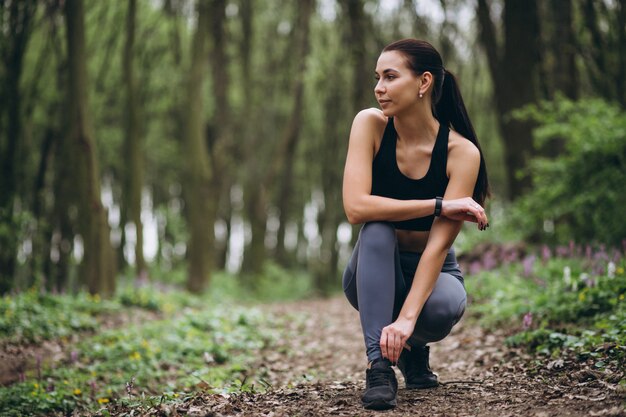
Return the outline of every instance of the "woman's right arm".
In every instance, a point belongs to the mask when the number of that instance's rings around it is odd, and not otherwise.
[[[372,165],[375,154],[375,147],[377,139],[382,135],[387,120],[378,109],[367,109],[358,113],[353,122],[344,172],[343,185],[343,202],[346,215],[351,225],[373,221],[401,221],[428,216],[434,213],[435,207],[435,199],[419,200],[400,200],[371,195],[372,179]]]

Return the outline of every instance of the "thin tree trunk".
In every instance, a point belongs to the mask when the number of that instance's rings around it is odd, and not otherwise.
[[[189,264],[187,286],[190,291],[196,292],[203,291],[209,283],[213,262],[212,252],[214,232],[210,214],[214,210],[212,200],[211,170],[208,157],[208,152],[205,136],[204,106],[202,94],[207,53],[206,48],[207,29],[209,25],[209,9],[207,0],[199,0],[197,4],[198,8],[198,17],[197,26],[193,37],[191,55],[191,63],[187,88],[187,107],[183,156],[186,161],[184,188],[187,222],[190,236],[187,248],[187,256]]]
[[[495,29],[486,0],[478,0],[477,14],[481,29],[480,39],[486,52],[494,87],[500,129],[503,139],[509,198],[513,200],[523,194],[530,186],[530,178],[525,171],[532,152],[532,126],[530,122],[515,120],[510,117],[511,111],[536,101],[537,93],[538,45],[537,34],[538,20],[536,0],[506,0],[504,7],[504,27],[505,37],[503,50],[500,52],[496,39]]]
[[[551,14],[554,26],[552,50],[554,57],[554,89],[563,93],[566,97],[576,100],[579,95],[578,89],[579,85],[578,74],[575,60],[576,54],[575,36],[573,26],[572,0],[551,0],[550,3]]]
[[[232,140],[233,134],[229,93],[230,86],[229,67],[229,57],[227,53],[228,39],[226,20],[226,0],[212,0],[210,4],[210,36],[212,47],[210,53],[210,58],[212,81],[211,86],[216,105],[214,118],[212,122],[213,128],[213,134],[208,136],[211,165],[214,173],[220,173],[212,177],[212,189],[213,200],[212,211],[206,214],[213,226],[219,216],[229,223],[231,214],[230,193],[236,175],[232,173],[233,165],[232,155],[236,152],[236,143]],[[227,244],[219,250],[214,244],[214,262],[221,266],[223,260],[225,266]],[[213,232],[211,240],[215,241]],[[230,233],[230,225],[226,231]]]
[[[297,26],[299,30],[296,40],[296,55],[299,60],[293,88],[294,103],[292,108],[292,112],[277,155],[280,161],[272,165],[267,184],[272,184],[277,177],[279,172],[282,180],[277,195],[276,205],[279,210],[279,237],[284,238],[284,230],[289,220],[291,199],[293,184],[293,165],[300,135],[304,105],[304,79],[307,61],[310,49],[310,25],[311,17],[315,9],[315,0],[306,0],[299,2]],[[277,261],[287,266],[288,258],[284,245],[279,239],[276,255]],[[282,166],[282,172],[278,171]]]
[[[135,245],[135,277],[146,277],[147,273],[143,252],[143,225],[141,219],[141,199],[142,195],[144,159],[140,125],[138,94],[133,61],[135,44],[136,11],[137,7],[136,0],[129,0],[126,22],[126,39],[123,58],[123,72],[126,91],[126,109],[125,113],[126,121],[125,154],[128,162],[124,175],[125,191],[122,198],[128,218],[135,227],[136,236]]]
[[[345,126],[344,119],[338,110],[341,109],[341,89],[339,84],[342,80],[337,78],[329,90],[324,108],[326,109],[324,130],[322,135],[323,139],[319,150],[326,165],[322,172],[321,184],[324,195],[324,208],[320,214],[318,221],[322,237],[322,243],[320,255],[320,265],[316,270],[314,284],[317,293],[324,296],[329,295],[338,279],[338,263],[337,230],[344,217],[342,207],[340,203],[342,190],[342,174],[346,151],[346,142],[335,139],[339,137],[345,137],[349,134]]]
[[[31,34],[32,21],[37,7],[37,2],[33,0],[26,0],[20,2],[14,1],[7,6],[2,4],[3,14],[8,8],[8,16],[2,20],[4,25],[9,26],[3,32],[4,42],[0,44],[4,69],[0,74],[6,74],[4,79],[0,80],[3,84],[0,91],[5,97],[0,104],[0,126],[6,126],[5,138],[0,137],[0,225],[6,225],[11,231],[15,228],[14,208],[15,200],[18,195],[18,181],[17,168],[24,163],[18,159],[19,155],[18,151],[22,133],[22,98],[20,90],[20,82],[26,47]],[[17,233],[12,231],[8,233],[0,233],[0,295],[8,292],[13,285],[16,263],[17,248],[19,243]]]
[[[81,278],[91,293],[110,295],[115,291],[115,272],[113,268],[113,253],[110,241],[110,235],[106,210],[101,203],[100,181],[96,145],[93,135],[87,96],[87,79],[84,18],[84,6],[82,0],[67,0],[64,9],[67,28],[67,35],[69,86],[67,107],[69,119],[69,130],[67,139],[72,150],[77,156],[73,178],[76,180],[79,212],[79,230],[83,240],[84,256],[82,263]]]

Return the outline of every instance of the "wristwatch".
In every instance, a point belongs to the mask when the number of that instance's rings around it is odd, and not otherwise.
[[[435,206],[434,216],[436,217],[440,216],[442,207],[442,197],[437,196],[436,198],[435,196],[436,201]]]

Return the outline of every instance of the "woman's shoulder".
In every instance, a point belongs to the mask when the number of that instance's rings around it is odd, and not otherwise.
[[[373,108],[369,108],[360,111],[355,117],[353,123],[353,131],[357,131],[364,133],[373,138],[380,138],[384,131],[388,121],[388,119],[380,109]]]
[[[448,144],[448,160],[453,162],[448,168],[456,166],[455,162],[472,165],[479,166],[481,157],[478,147],[468,139],[452,129],[450,132]]]
[[[370,127],[378,128],[382,127],[383,128],[387,125],[388,119],[383,113],[380,109],[374,108],[362,109],[354,118],[354,123],[356,123]]]
[[[450,130],[448,145],[448,152],[449,156],[453,156],[464,159],[468,158],[473,159],[477,158],[480,159],[480,152],[476,145],[456,131]]]

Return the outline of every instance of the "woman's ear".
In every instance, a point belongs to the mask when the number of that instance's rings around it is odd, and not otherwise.
[[[433,80],[433,76],[431,72],[427,71],[425,71],[420,75],[421,85],[419,89],[419,92],[420,96],[426,94],[427,92],[431,87]]]

